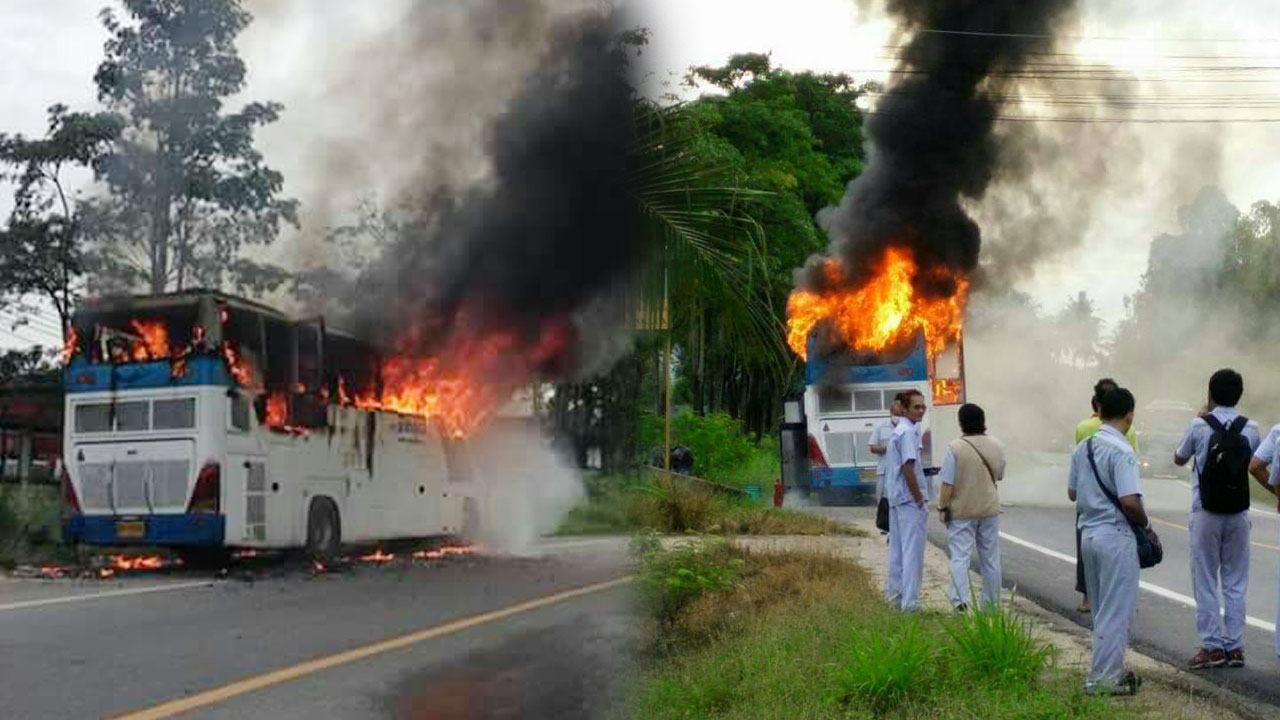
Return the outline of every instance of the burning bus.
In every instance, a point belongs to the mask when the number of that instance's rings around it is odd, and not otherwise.
[[[305,548],[314,558],[332,558],[344,543],[475,533],[484,491],[469,469],[464,437],[485,419],[487,409],[468,404],[488,398],[463,377],[446,376],[433,361],[382,357],[365,343],[325,327],[323,320],[294,320],[267,306],[211,291],[192,292],[91,301],[78,308],[64,354],[66,395],[64,498],[69,510],[67,537],[94,545],[143,545],[169,547],[196,564],[221,557],[232,548]]]
[[[869,441],[874,429],[889,419],[893,396],[904,390],[918,390],[925,398],[928,409],[922,424],[922,465],[927,476],[935,475],[932,448],[939,445],[936,431],[951,432],[952,424],[939,423],[934,409],[964,403],[964,369],[961,327],[967,282],[958,278],[954,295],[938,298],[919,297],[914,289],[918,270],[909,251],[889,247],[868,282],[852,290],[835,281],[827,291],[796,290],[788,302],[788,343],[805,361],[805,386],[802,399],[785,424],[793,436],[790,453],[784,440],[783,457],[807,459],[807,471],[793,472],[824,505],[847,505],[874,498],[878,456],[870,452]],[[840,273],[837,262],[828,259],[829,273]]]

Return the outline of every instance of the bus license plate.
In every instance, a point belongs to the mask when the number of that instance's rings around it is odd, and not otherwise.
[[[118,521],[116,524],[116,530],[117,538],[122,539],[143,539],[146,535],[146,526],[145,521],[137,520],[139,521]]]

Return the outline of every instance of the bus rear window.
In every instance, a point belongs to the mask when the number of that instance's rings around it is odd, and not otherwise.
[[[78,342],[77,354],[91,362],[120,364],[156,361],[181,356],[197,338],[197,327],[200,323],[199,304],[193,300],[185,303],[173,303],[152,307],[143,306],[97,311],[92,310],[79,314],[74,321]]]

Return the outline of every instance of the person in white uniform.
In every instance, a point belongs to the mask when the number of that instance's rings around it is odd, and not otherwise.
[[[1124,655],[1138,598],[1140,568],[1133,524],[1150,532],[1150,525],[1142,503],[1138,459],[1125,436],[1133,421],[1135,401],[1131,392],[1121,387],[1104,393],[1100,409],[1102,425],[1097,434],[1078,445],[1071,455],[1067,495],[1075,502],[1082,536],[1081,548],[1087,591],[1093,608],[1092,657],[1085,685],[1087,692],[1103,694],[1134,694],[1139,684],[1136,674],[1124,670]],[[1118,499],[1113,503],[1099,483],[1104,483]]]
[[[1258,447],[1250,464],[1250,474],[1271,493],[1278,498],[1277,511],[1280,511],[1280,424],[1274,426]],[[1275,635],[1275,649],[1277,657],[1280,657],[1280,632]],[[1280,603],[1277,603],[1276,622],[1280,627]],[[1280,582],[1278,582],[1277,595],[1280,598]]]
[[[902,404],[899,398],[895,397],[890,408],[890,417],[874,429],[869,440],[869,450],[879,457],[876,471],[876,497],[877,503],[884,494],[884,484],[886,473],[887,447],[902,413]]]
[[[1000,504],[997,485],[1003,478],[1006,466],[1005,452],[999,441],[986,434],[985,414],[982,408],[973,403],[960,406],[957,414],[962,436],[950,443],[939,475],[942,485],[938,508],[948,532],[951,577],[950,596],[954,610],[966,612],[970,600],[969,577],[970,560],[976,544],[982,581],[981,607],[989,609],[999,604],[1001,583],[999,532]]]
[[[1251,525],[1249,517],[1249,465],[1260,443],[1258,425],[1237,413],[1236,406],[1244,392],[1242,375],[1230,369],[1221,369],[1210,376],[1207,410],[1191,422],[1175,454],[1175,463],[1181,467],[1194,458],[1196,467],[1192,475],[1192,499],[1189,523],[1191,573],[1196,607],[1196,624],[1202,647],[1189,663],[1192,670],[1225,666],[1244,667],[1245,661],[1242,644],[1245,624]],[[1219,590],[1222,596],[1225,613],[1220,617]]]
[[[928,502],[920,462],[920,442],[918,425],[926,412],[924,396],[918,391],[909,391],[903,395],[904,414],[896,426],[886,453],[887,469],[885,487],[890,507],[889,565],[884,592],[888,601],[906,611],[913,611],[917,606],[922,576],[928,516],[927,507]]]

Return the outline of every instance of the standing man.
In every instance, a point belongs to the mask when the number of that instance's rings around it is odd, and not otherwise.
[[[1189,527],[1192,582],[1196,601],[1196,623],[1202,647],[1188,665],[1193,670],[1216,667],[1243,667],[1245,662],[1242,644],[1245,622],[1251,523],[1248,516],[1250,462],[1261,441],[1257,424],[1240,415],[1235,408],[1243,393],[1242,375],[1230,369],[1221,369],[1210,376],[1207,407],[1189,426],[1173,458],[1180,467],[1195,459]],[[1219,589],[1225,606],[1225,618],[1219,615]]]
[[[917,607],[922,575],[928,516],[922,469],[919,460],[920,441],[918,425],[926,413],[925,399],[919,391],[912,390],[902,394],[904,413],[895,428],[886,453],[887,468],[885,490],[889,497],[891,531],[889,545],[889,566],[884,589],[888,601],[906,611],[912,611]]]
[[[1105,393],[1118,387],[1116,381],[1110,378],[1102,378],[1095,384],[1091,399],[1092,415],[1077,424],[1075,432],[1075,444],[1078,445],[1098,432],[1103,424],[1099,414],[1101,399]],[[1076,612],[1085,613],[1092,611],[1085,583],[1083,563],[1081,559],[1081,535],[1077,521],[1076,538],[1077,559],[1076,570],[1076,591],[1082,595],[1081,602]],[[1126,435],[1128,442],[1136,454],[1138,450],[1135,431],[1131,426]]]
[[[982,581],[981,607],[989,609],[1000,604],[1001,572],[999,541],[999,523],[1000,505],[997,483],[1003,479],[1006,466],[1006,458],[1001,443],[986,434],[985,412],[976,404],[964,404],[957,410],[962,436],[950,443],[939,475],[943,484],[938,508],[948,532],[948,544],[951,563],[951,601],[956,611],[965,612],[968,608],[970,559],[976,542],[980,564]]]
[[[1086,680],[1086,691],[1092,693],[1130,695],[1136,692],[1139,682],[1133,672],[1124,671],[1124,655],[1137,602],[1140,566],[1132,524],[1149,531],[1150,525],[1142,503],[1138,458],[1125,437],[1133,422],[1135,402],[1132,394],[1125,388],[1116,388],[1104,394],[1100,403],[1099,414],[1102,422],[1100,430],[1075,448],[1070,462],[1068,495],[1076,504],[1082,539],[1081,552],[1088,595],[1093,601],[1093,631],[1091,667]],[[1118,498],[1113,503],[1107,491]]]
[[[1280,425],[1275,425],[1263,440],[1255,452],[1250,462],[1250,474],[1272,494],[1280,498],[1280,451]],[[1280,632],[1275,639],[1276,656],[1280,658]],[[1280,624],[1280,605],[1277,606],[1276,621]],[[1280,499],[1278,499],[1277,510],[1280,511]]]
[[[887,447],[896,426],[902,413],[901,399],[896,395],[890,406],[890,417],[876,428],[871,435],[869,442],[869,450],[879,457],[876,472],[876,496],[877,502],[883,497],[886,472],[886,459]]]

